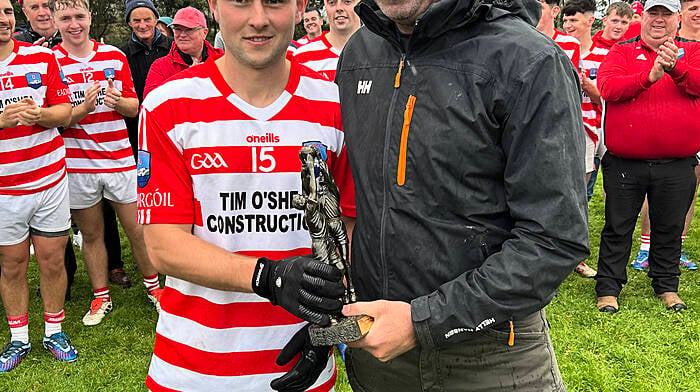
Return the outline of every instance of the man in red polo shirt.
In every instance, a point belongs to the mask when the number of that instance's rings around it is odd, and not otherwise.
[[[696,183],[694,167],[697,163],[695,155],[700,148],[700,121],[687,113],[698,113],[700,106],[700,44],[676,36],[681,8],[679,0],[649,0],[645,6],[640,37],[615,45],[604,59],[598,74],[598,86],[605,105],[603,124],[608,151],[602,159],[604,186],[607,195],[605,207],[606,222],[601,235],[596,291],[599,311],[614,313],[618,310],[617,298],[626,280],[626,265],[629,258],[634,227],[645,196],[648,198],[653,238],[649,259],[649,274],[654,291],[668,309],[677,310],[685,309],[686,305],[677,294],[680,271],[678,263],[681,252],[681,236],[685,216],[693,197]]]

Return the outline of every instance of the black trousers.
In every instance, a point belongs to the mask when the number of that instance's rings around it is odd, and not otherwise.
[[[121,247],[117,221],[115,212],[108,202],[103,202],[103,208],[104,230],[104,239],[107,251],[108,261],[108,270],[119,268],[123,268],[123,262],[121,258]],[[76,256],[71,241],[68,241],[66,246],[64,262],[67,275],[67,293],[66,298],[70,299],[71,288],[77,268]]]
[[[605,224],[601,234],[596,290],[597,296],[618,296],[627,279],[626,268],[630,255],[633,233],[645,196],[648,200],[651,225],[651,245],[649,259],[649,275],[654,293],[677,292],[680,274],[679,261],[681,250],[681,238],[686,214],[693,198],[695,183],[694,167],[697,162],[695,157],[679,159],[654,161],[625,159],[606,153],[602,160],[603,186],[606,193],[605,212]]]
[[[105,200],[103,203],[104,237],[107,252],[108,264],[108,270],[112,270],[118,268],[123,268],[123,262],[121,258],[121,247],[117,221],[115,212],[110,203]]]

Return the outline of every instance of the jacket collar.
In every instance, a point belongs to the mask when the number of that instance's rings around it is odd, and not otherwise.
[[[178,49],[174,41],[169,54],[175,63],[188,67],[192,65],[193,63],[192,57]],[[209,57],[218,53],[219,49],[214,48],[209,42],[205,40],[203,44],[202,56],[201,63],[205,62]]]
[[[161,40],[163,35],[158,28],[155,28],[155,33],[152,42],[151,46],[149,47],[138,38],[135,33],[132,32],[131,39],[134,42],[141,48],[146,49],[151,49],[158,44],[160,40]]]
[[[411,42],[417,44],[440,36],[449,31],[471,24],[479,18],[487,20],[492,20],[509,15],[513,15],[522,19],[534,26],[539,20],[541,13],[541,4],[536,0],[441,0],[432,4],[423,15],[419,17],[412,35]],[[396,46],[400,47],[399,32],[394,22],[389,19],[380,9],[374,0],[362,0],[354,9],[369,30],[391,42]]]

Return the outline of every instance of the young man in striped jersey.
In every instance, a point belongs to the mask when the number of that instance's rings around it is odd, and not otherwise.
[[[542,12],[536,28],[541,32],[555,41],[572,61],[574,67],[578,68],[580,64],[580,44],[577,39],[567,34],[555,29],[554,25],[554,21],[561,10],[560,5],[560,0],[539,0],[542,7]]]
[[[107,264],[107,254],[103,239],[104,225],[102,214],[102,205],[104,198],[112,205],[132,246],[132,253],[144,280],[148,297],[159,311],[160,286],[157,272],[150,263],[143,239],[142,227],[136,222],[136,165],[133,157],[123,116],[136,116],[138,108],[138,102],[125,55],[117,48],[99,43],[89,39],[91,16],[88,0],[52,0],[50,4],[58,28],[64,40],[54,51],[70,86],[73,107],[70,124],[63,133],[66,146],[66,157],[70,194],[70,203],[72,215],[83,234],[83,256],[95,295],[89,309],[83,318],[83,324],[90,326],[99,324],[113,306],[108,287]]]
[[[309,257],[311,240],[303,222],[303,214],[291,206],[292,197],[301,190],[299,151],[303,145],[317,145],[332,170],[341,192],[343,215],[355,216],[352,183],[345,155],[337,86],[306,67],[285,59],[286,51],[305,6],[304,0],[252,1],[209,0],[210,7],[221,29],[226,48],[223,58],[186,69],[147,95],[140,116],[140,148],[138,157],[139,217],[154,266],[167,275],[153,356],[145,385],[152,391],[202,390],[256,391],[274,389],[282,391],[330,391],[335,383],[335,367],[330,347],[311,347],[305,320],[325,325],[329,323],[328,314],[340,312],[343,289],[340,270]]]
[[[592,44],[588,54],[582,60],[581,81],[584,92],[582,109],[586,128],[591,130],[595,127],[598,138],[595,161],[595,169],[591,174],[587,188],[587,195],[589,202],[592,197],[597,177],[600,161],[605,151],[601,123],[601,103],[599,97],[599,92],[595,83],[598,68],[604,57],[612,46],[622,40],[629,28],[634,11],[626,2],[615,2],[609,6],[603,19],[603,29],[592,36]]]
[[[319,9],[311,9],[304,12],[303,19],[303,26],[307,34],[295,41],[300,45],[304,45],[317,38],[322,34],[322,27],[324,20]]]
[[[297,49],[294,53],[294,60],[322,74],[329,80],[334,80],[338,58],[345,44],[348,40],[360,27],[360,22],[359,18],[354,11],[354,7],[360,0],[324,0],[324,2],[330,28],[329,32],[323,34],[312,42]]]
[[[59,361],[75,361],[78,353],[60,327],[65,315],[63,308],[66,285],[66,273],[64,267],[64,252],[70,228],[70,219],[64,145],[56,127],[66,126],[70,118],[70,105],[69,90],[62,78],[57,61],[50,49],[19,42],[11,37],[15,24],[13,8],[9,0],[0,0],[0,124],[0,214],[3,218],[0,224],[0,264],[2,268],[0,279],[0,290],[11,333],[11,341],[0,353],[0,372],[6,372],[15,368],[31,350],[28,331],[29,290],[27,280],[30,239],[33,244],[40,271],[41,294],[44,306],[45,330],[43,344]]]

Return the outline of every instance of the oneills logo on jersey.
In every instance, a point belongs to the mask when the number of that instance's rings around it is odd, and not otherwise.
[[[150,160],[151,156],[150,152],[143,150],[139,150],[137,160],[137,181],[138,187],[142,188],[146,186],[151,176],[151,169]]]
[[[191,162],[191,166],[193,170],[217,168],[218,169],[224,167],[228,168],[227,164],[223,158],[219,153],[204,153],[202,154],[196,153],[192,155]]]
[[[304,147],[308,146],[312,146],[316,147],[319,151],[323,160],[327,162],[327,151],[328,147],[324,144],[319,141],[307,141],[309,142],[305,142],[302,144]]]
[[[251,143],[279,143],[280,141],[280,137],[270,132],[268,132],[261,136],[259,135],[250,135],[246,137],[246,142]]]
[[[42,81],[41,74],[37,72],[31,72],[26,74],[26,79],[29,87],[33,88],[34,89],[39,89],[42,85]]]

